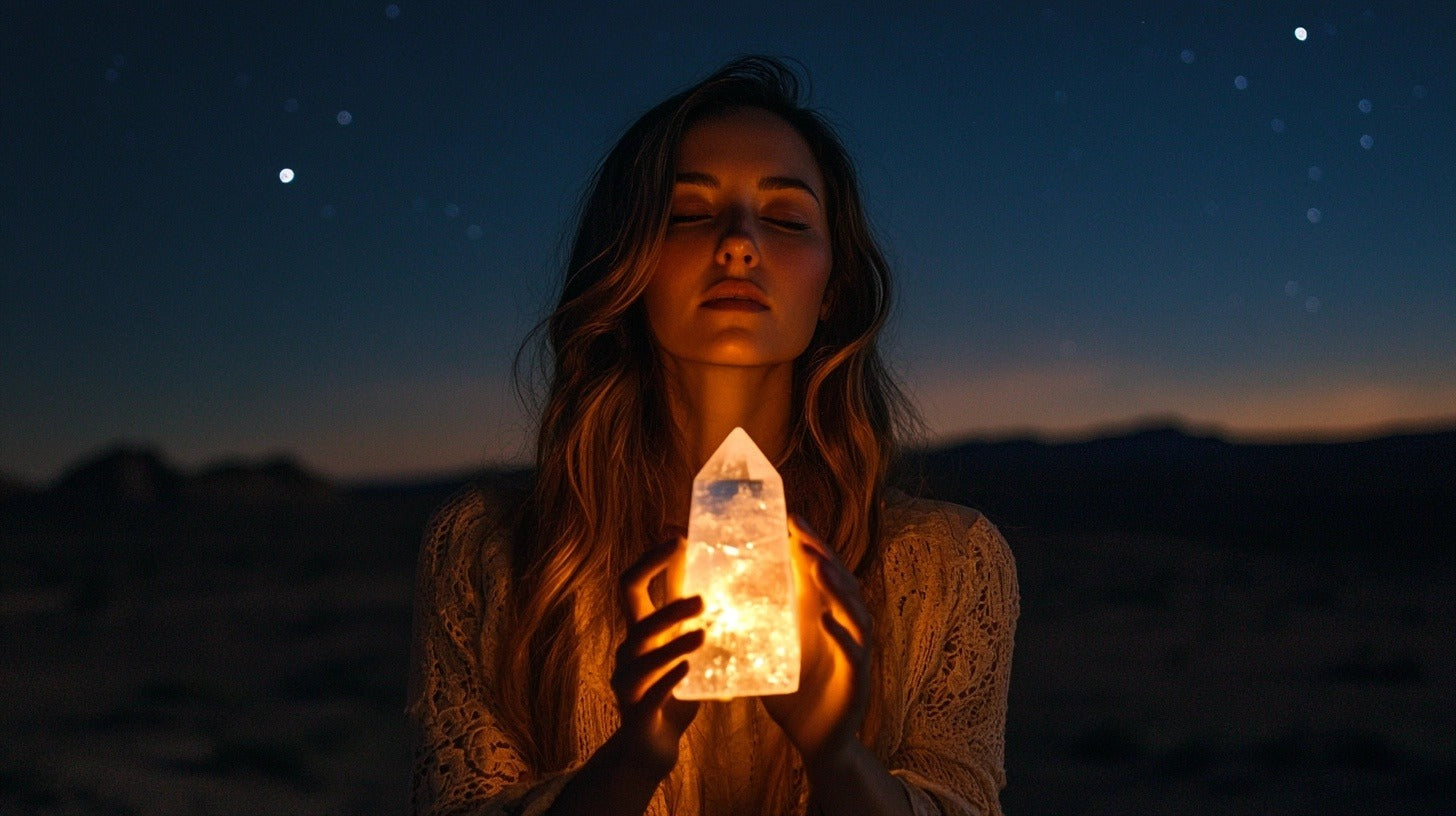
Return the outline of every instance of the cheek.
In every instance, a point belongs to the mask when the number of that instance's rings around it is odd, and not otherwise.
[[[826,291],[832,265],[829,250],[815,248],[805,249],[795,260],[794,268],[802,270],[802,274],[795,279],[795,301],[802,312],[812,315],[812,322],[817,322],[822,302]]]
[[[683,267],[681,252],[665,245],[660,252],[656,266],[644,291],[643,297],[649,312],[666,310],[670,308],[677,292],[682,287],[684,275],[680,271]]]
[[[675,300],[669,282],[660,275],[655,275],[643,294],[643,304],[649,328],[653,335],[660,337],[664,331],[670,332],[676,320],[674,304]]]
[[[649,328],[655,339],[661,344],[672,346],[675,338],[682,338],[692,320],[692,305],[695,301],[697,285],[693,276],[688,270],[686,253],[665,246],[659,257],[658,264],[642,295],[642,301]]]

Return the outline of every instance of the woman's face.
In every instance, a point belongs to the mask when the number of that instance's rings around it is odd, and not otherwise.
[[[643,296],[649,324],[660,351],[677,361],[732,366],[762,366],[792,361],[806,350],[818,322],[832,262],[821,172],[806,142],[784,119],[758,108],[740,108],[702,120],[687,130],[680,147],[669,223],[657,266]]]

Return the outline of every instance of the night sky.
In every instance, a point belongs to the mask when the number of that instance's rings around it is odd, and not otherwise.
[[[509,386],[510,355],[551,300],[576,203],[595,164],[637,114],[736,55],[750,51],[792,56],[809,69],[815,94],[858,158],[868,205],[898,274],[898,308],[886,349],[939,437],[1033,431],[1062,435],[1159,414],[1246,435],[1345,433],[1456,416],[1456,4],[1035,4],[899,13],[834,4],[613,4],[520,11],[501,3],[423,3],[357,3],[107,4],[29,4],[8,10],[2,94],[4,214],[0,228],[0,472],[39,482],[113,440],[147,441],[185,465],[286,451],[339,478],[424,473],[523,458],[531,423]]]

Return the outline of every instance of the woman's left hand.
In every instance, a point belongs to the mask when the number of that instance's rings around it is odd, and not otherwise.
[[[800,754],[806,767],[832,760],[853,743],[866,715],[870,688],[871,624],[858,582],[826,545],[797,518],[791,518],[789,533],[798,582],[801,644],[801,671],[798,691],[789,694],[764,696],[759,699],[770,716],[783,729]]]

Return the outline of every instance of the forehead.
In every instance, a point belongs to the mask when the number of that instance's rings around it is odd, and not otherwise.
[[[677,172],[704,172],[719,176],[739,174],[756,178],[768,176],[792,176],[808,182],[822,197],[823,183],[818,164],[803,137],[785,120],[773,113],[757,108],[737,108],[713,115],[694,124],[685,133],[678,152]]]

